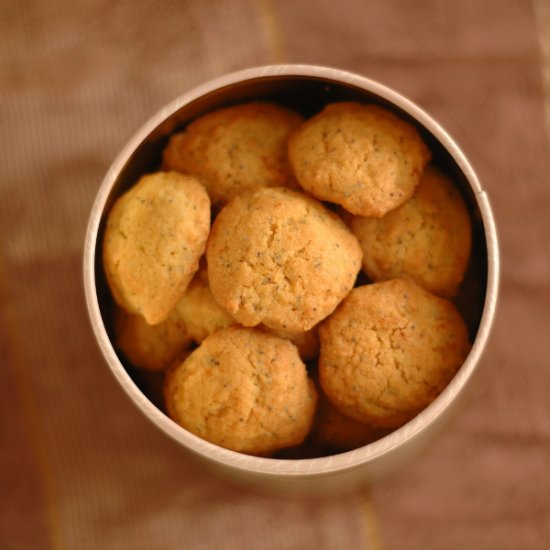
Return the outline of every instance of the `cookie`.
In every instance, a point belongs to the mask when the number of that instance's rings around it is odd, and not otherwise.
[[[210,227],[210,202],[206,191],[196,178],[172,172],[168,173],[160,172],[144,176],[128,191],[117,200],[108,216],[103,243],[103,263],[105,275],[115,301],[129,312],[142,315],[149,324],[157,324],[166,319],[182,296],[198,268],[200,258],[204,251]]]
[[[453,377],[467,356],[469,349],[467,328],[457,309],[451,302],[433,295],[410,280],[396,279],[354,288],[332,316],[320,325],[319,331],[321,346],[319,361],[319,375],[321,387],[334,406],[346,415],[376,427],[395,428],[410,420],[435,399]]]
[[[307,121],[290,136],[288,149],[290,162],[297,180],[301,187],[319,199],[341,205],[348,211],[356,215],[380,217],[411,197],[419,181],[421,174],[430,157],[430,153],[417,131],[412,125],[382,107],[351,102],[330,103],[319,113]]]
[[[133,367],[141,368],[152,371],[160,371],[165,369],[187,351],[192,341],[191,336],[177,310],[173,310],[166,320],[155,325],[149,325],[142,316],[135,314],[130,314],[121,308],[116,308],[114,318],[114,327],[115,345],[123,354]]]
[[[213,204],[223,205],[242,192],[260,187],[297,186],[289,166],[287,156],[287,141],[289,133],[304,121],[300,115],[283,107],[267,102],[254,102],[229,107],[214,111],[200,117],[188,125],[184,132],[173,135],[164,151],[163,164],[165,169],[199,176],[204,182]]]
[[[190,284],[181,300],[176,304],[176,309],[184,323],[190,336],[196,343],[200,343],[209,335],[216,331],[230,326],[235,324],[235,320],[218,304],[212,295],[208,281],[208,277],[206,265],[202,265]]]
[[[356,239],[338,216],[327,209],[319,202],[303,194],[284,188],[267,188],[238,196],[220,212],[213,225],[207,248],[208,275],[212,292],[216,300],[243,326],[254,326],[262,323],[272,329],[298,332],[308,330],[331,313],[353,286],[361,263],[361,251]]]
[[[432,293],[449,298],[456,295],[467,268],[471,249],[471,225],[468,211],[462,197],[451,181],[434,167],[427,167],[413,196],[402,205],[381,218],[352,216],[349,222],[350,228],[359,240],[363,253],[363,270],[374,282],[401,277],[409,277]]]
[[[166,380],[165,392],[166,408],[170,417],[186,429],[205,440],[228,449],[248,454],[266,455],[283,448],[300,444],[309,432],[316,407],[316,390],[295,347],[288,341],[257,330],[238,327],[230,327],[211,334],[202,343],[180,366],[171,371]]]

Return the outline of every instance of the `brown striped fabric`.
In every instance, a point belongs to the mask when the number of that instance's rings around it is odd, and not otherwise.
[[[3,0],[0,9],[0,356],[2,383],[0,387],[0,547],[8,549],[322,549],[542,549],[550,547],[550,358],[547,343],[550,326],[550,158],[545,126],[545,96],[550,98],[550,41],[550,11],[543,0],[391,0],[383,3],[370,0],[217,0],[119,1]],[[311,499],[275,497],[228,485],[188,458],[133,407],[107,369],[91,333],[83,298],[81,265],[85,226],[98,186],[118,151],[141,125],[167,102],[198,84],[236,69],[281,62],[306,62],[352,70],[396,88],[429,111],[449,130],[470,158],[494,206],[501,241],[503,278],[497,320],[490,344],[461,408],[441,436],[417,460],[388,480],[354,496]]]

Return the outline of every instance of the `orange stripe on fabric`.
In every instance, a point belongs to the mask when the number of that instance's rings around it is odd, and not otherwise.
[[[283,37],[275,9],[271,0],[256,0],[256,6],[259,16],[260,23],[262,27],[262,33],[265,37],[271,58],[271,62],[276,64],[288,62],[283,42]]]
[[[382,540],[381,539],[379,525],[369,492],[367,491],[360,495],[361,503],[360,505],[361,509],[361,515],[363,522],[363,526],[367,543],[367,548],[370,550],[383,550]]]
[[[3,256],[0,253],[0,328],[4,333],[7,345],[5,351],[8,360],[8,364],[12,366],[17,393],[21,401],[24,418],[24,423],[27,427],[32,450],[36,459],[46,507],[45,513],[49,535],[49,546],[54,550],[63,550],[63,546],[59,526],[59,515],[56,503],[54,484],[43,437],[40,416],[35,404],[36,400],[32,390],[26,379],[23,357],[21,352],[22,346],[16,310],[11,297],[9,279]]]

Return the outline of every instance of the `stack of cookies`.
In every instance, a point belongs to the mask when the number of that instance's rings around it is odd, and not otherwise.
[[[462,195],[447,176],[431,164],[431,152],[413,125],[379,105],[348,102],[332,103],[307,120],[287,107],[267,102],[249,102],[205,113],[168,139],[159,171],[145,175],[116,201],[109,214],[103,239],[103,268],[114,302],[114,342],[130,369],[162,373],[164,409],[173,420],[192,433],[226,449],[259,456],[292,456],[287,449],[299,449],[302,457],[348,450],[372,442],[412,419],[436,398],[461,366],[470,349],[467,326],[453,302],[463,282],[471,252],[471,222]]]

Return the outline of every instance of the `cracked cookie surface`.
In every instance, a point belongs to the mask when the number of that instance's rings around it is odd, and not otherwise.
[[[308,378],[306,369],[295,347],[288,341],[256,330],[239,327],[230,327],[216,332],[206,338],[203,342],[181,365],[170,371],[165,383],[165,398],[168,414],[176,422],[199,437],[225,448],[249,454],[265,455],[280,449],[300,444],[309,432],[315,411],[317,395],[313,382]]]
[[[360,243],[363,252],[362,269],[372,280],[377,281],[401,277],[409,277],[428,290],[440,296],[450,298],[455,296],[462,281],[467,267],[471,248],[471,225],[468,212],[462,196],[449,179],[436,169],[430,166],[425,171],[413,196],[402,205],[381,218],[353,216],[348,224]]]
[[[239,194],[260,187],[274,187],[283,186],[298,187],[292,174],[287,157],[287,141],[289,133],[304,121],[301,115],[281,106],[266,102],[253,102],[220,109],[199,117],[188,125],[185,131],[172,136],[164,152],[163,165],[165,169],[196,175],[203,180],[213,204],[223,205]]]
[[[457,309],[451,302],[433,295],[409,280],[396,279],[354,288],[333,315],[319,326],[321,346],[319,365],[320,384],[328,398],[341,412],[360,421],[382,428],[398,427],[411,419],[435,399],[451,379],[463,362],[469,350],[467,328]]]
[[[365,105],[352,102],[330,103],[319,113],[308,120],[291,135],[288,147],[290,163],[300,186],[321,200],[329,201],[340,205],[353,214],[365,216],[381,216],[400,205],[412,195],[422,172],[430,157],[430,152],[414,127],[388,110],[375,105]]]
[[[213,225],[207,248],[208,275],[212,292],[217,301],[240,323],[246,326],[254,326],[262,323],[272,329],[298,332],[308,330],[331,313],[353,286],[361,264],[361,252],[358,242],[341,219],[316,200],[297,192],[282,188],[266,188],[237,197],[220,212]]]
[[[115,301],[129,312],[142,315],[149,324],[156,324],[165,320],[182,296],[199,266],[199,260],[205,249],[210,227],[210,202],[206,191],[196,178],[172,172],[159,172],[143,177],[128,191],[117,200],[109,213],[103,241],[103,264],[106,277]]]

